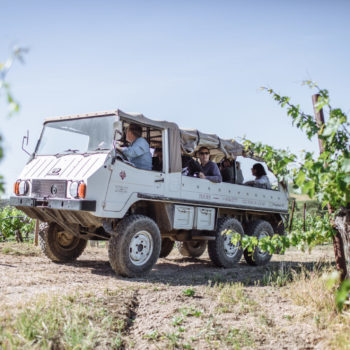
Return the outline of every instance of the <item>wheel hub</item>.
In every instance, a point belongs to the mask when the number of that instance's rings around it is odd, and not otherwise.
[[[69,234],[64,231],[62,231],[57,233],[57,240],[59,244],[63,247],[67,247],[71,245],[74,240],[74,236]]]
[[[153,251],[153,241],[152,237],[150,233],[146,231],[140,231],[135,233],[130,242],[129,249],[129,257],[133,264],[139,266],[145,264],[150,258]]]
[[[224,250],[226,255],[231,258],[235,256],[239,247],[239,245],[234,245],[231,240],[233,235],[231,234],[225,234],[224,237]]]
[[[264,231],[261,231],[258,236],[258,240],[259,240],[264,237],[269,237],[269,236],[268,232]],[[257,248],[257,253],[261,256],[269,255],[269,254],[266,250],[266,252],[259,249],[261,248],[257,247],[256,250]]]

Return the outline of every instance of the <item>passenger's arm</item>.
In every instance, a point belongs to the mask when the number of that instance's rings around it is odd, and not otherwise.
[[[250,186],[254,186],[255,184],[255,180],[250,180],[252,181],[247,181],[244,183],[242,184],[245,185]]]
[[[213,164],[211,171],[213,175],[206,175],[205,178],[213,182],[218,183],[222,182],[222,177],[220,171],[218,167],[215,163],[211,163]]]
[[[221,175],[214,175],[210,176],[205,176],[205,178],[213,182],[218,183],[222,182],[222,178]]]
[[[147,152],[148,146],[147,140],[137,139],[132,145],[126,148],[122,151],[124,155],[131,159],[138,157]]]

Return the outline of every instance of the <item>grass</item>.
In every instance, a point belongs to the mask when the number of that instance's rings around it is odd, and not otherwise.
[[[247,329],[240,329],[232,327],[227,329],[221,325],[216,323],[215,319],[210,319],[207,323],[206,327],[202,331],[200,335],[204,337],[210,348],[218,349],[227,348],[232,349],[239,350],[243,348],[247,348],[251,349],[255,347],[255,343],[252,333]]]
[[[218,302],[218,313],[227,313],[234,312],[238,314],[255,311],[257,307],[257,303],[249,297],[244,287],[243,283],[216,283],[212,286],[208,286],[207,290],[211,295],[215,296]]]
[[[184,316],[187,317],[191,317],[191,316],[195,317],[199,317],[203,314],[203,310],[198,310],[191,306],[192,307],[184,307],[177,310]]]
[[[292,270],[289,269],[285,270],[279,270],[269,271],[264,274],[261,282],[263,286],[283,287],[293,280],[293,275]]]
[[[41,252],[39,248],[33,245],[35,244],[31,243],[24,243],[10,242],[0,243],[0,252],[3,254],[18,256],[40,256]]]
[[[239,350],[243,347],[253,348],[254,346],[254,340],[252,336],[249,331],[245,329],[241,329],[231,328],[224,338],[225,343],[231,347],[231,348]]]
[[[117,349],[123,347],[123,333],[129,325],[130,310],[133,306],[133,295],[124,291],[117,290],[113,293],[105,294],[99,297],[93,296],[85,297],[81,294],[65,296],[52,296],[43,295],[37,301],[27,304],[14,316],[10,310],[3,312],[0,318],[0,349],[91,349],[96,347]]]
[[[182,293],[184,296],[189,297],[194,297],[196,292],[195,293],[195,289],[191,288],[188,288],[184,290],[183,289]]]
[[[304,307],[304,313],[300,316],[304,319],[312,321],[317,328],[326,333],[325,342],[325,348],[332,350],[350,350],[350,309],[340,312],[337,311],[335,301],[335,287],[331,288],[328,287],[329,266],[326,271],[319,269],[312,271],[302,271],[298,274],[294,274],[293,281],[284,290],[284,295],[290,298],[295,304]]]
[[[143,336],[144,338],[154,341],[158,340],[160,338],[160,334],[159,334],[158,330],[153,330]]]

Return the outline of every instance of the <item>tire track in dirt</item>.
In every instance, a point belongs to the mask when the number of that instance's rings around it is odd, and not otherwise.
[[[309,255],[292,251],[283,256],[274,256],[272,262],[264,267],[251,267],[242,262],[232,269],[220,269],[213,266],[206,255],[196,260],[181,257],[175,249],[167,259],[160,259],[150,274],[143,278],[131,279],[116,276],[109,264],[106,250],[102,248],[93,248],[89,247],[76,262],[68,264],[55,264],[40,256],[13,256],[0,253],[0,294],[2,302],[16,309],[16,305],[45,293],[55,293],[66,294],[82,291],[91,292],[97,296],[107,290],[122,289],[132,291],[133,295],[128,317],[129,321],[123,332],[123,345],[125,349],[157,349],[170,348],[177,344],[181,347],[190,346],[200,349],[215,348],[232,348],[235,341],[246,345],[241,348],[251,348],[251,340],[260,349],[274,349],[313,348],[322,338],[321,332],[297,317],[300,310],[288,300],[281,297],[277,289],[254,285],[255,281],[262,280],[265,272],[280,268],[281,264],[296,266],[300,263],[307,267],[319,259],[332,257],[332,249],[322,249]],[[222,291],[213,287],[215,283],[225,285],[236,284],[241,282],[241,287],[232,287],[232,293],[244,293],[246,300],[242,296],[232,301],[223,301]],[[186,297],[183,292],[190,288],[196,293],[191,297]],[[259,306],[258,311],[250,300],[255,301]],[[302,337],[307,341],[301,342]]]

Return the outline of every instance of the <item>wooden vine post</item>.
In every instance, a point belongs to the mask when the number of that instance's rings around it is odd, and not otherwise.
[[[342,281],[347,278],[350,278],[350,210],[346,208],[342,208],[337,215],[335,219],[332,223],[337,232],[335,236],[333,236],[333,244],[334,248],[336,265],[337,269],[340,273],[341,282]],[[320,94],[313,94],[312,99],[316,122],[319,128],[324,124],[325,124],[324,120],[323,109],[317,111],[316,105]],[[319,138],[318,140],[319,142],[320,153],[324,152],[323,140]],[[333,209],[328,203],[328,211],[331,215],[334,211],[334,207]]]
[[[38,246],[38,241],[39,225],[40,223],[38,219],[37,219],[35,223],[35,228],[34,243],[35,246]]]

